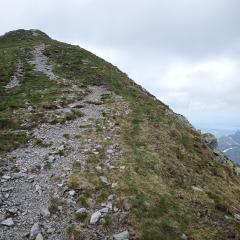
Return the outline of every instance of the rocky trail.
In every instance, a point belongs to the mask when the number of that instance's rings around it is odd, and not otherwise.
[[[84,93],[82,100],[73,102],[66,107],[59,107],[53,110],[46,110],[45,115],[56,115],[77,112],[76,117],[65,122],[55,124],[43,123],[29,132],[31,138],[26,146],[15,150],[4,156],[5,165],[1,166],[0,219],[0,240],[10,239],[14,240],[27,239],[49,239],[53,240],[70,239],[74,232],[71,228],[75,224],[84,229],[84,239],[128,239],[129,235],[125,221],[128,213],[116,207],[114,203],[115,197],[114,189],[118,186],[118,182],[112,182],[101,172],[116,170],[117,163],[119,173],[123,174],[125,166],[119,165],[119,159],[121,159],[121,153],[116,132],[117,128],[114,122],[114,117],[127,114],[129,109],[123,99],[109,92],[104,86],[90,86],[76,91]],[[71,175],[78,172],[85,173],[94,173],[100,182],[109,189],[110,194],[100,203],[96,203],[97,193],[93,193],[93,197],[88,199],[91,203],[84,207],[77,199],[84,199],[84,193],[79,189],[74,189],[69,182]],[[50,67],[46,63],[47,59],[42,53],[44,46],[39,46],[34,49],[35,58],[32,62],[35,66],[35,70],[45,73],[52,80],[56,78]],[[102,101],[102,96],[111,96],[112,100],[117,102],[121,110],[112,112]],[[102,227],[105,219],[110,217],[119,218],[119,226],[115,227],[110,231]],[[93,158],[97,159],[100,153],[103,157],[94,165],[88,162]],[[101,139],[96,138],[96,132],[101,130]],[[68,229],[67,237],[65,229]]]
[[[53,72],[52,67],[49,63],[48,65],[48,58],[43,54],[45,47],[45,45],[43,44],[36,46],[33,51],[33,53],[34,59],[31,61],[29,62],[35,66],[35,71],[45,73],[43,74],[47,75],[50,80],[55,80],[56,78],[55,74]]]
[[[9,82],[5,87],[6,90],[11,90],[11,89],[16,87],[20,85],[21,83],[23,73],[22,64],[19,58],[16,65],[16,69],[14,74],[11,78]]]

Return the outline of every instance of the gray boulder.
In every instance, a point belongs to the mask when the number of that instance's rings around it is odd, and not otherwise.
[[[211,149],[216,149],[218,145],[218,143],[217,139],[213,134],[209,133],[206,133],[202,135],[205,142]]]
[[[1,225],[10,227],[14,225],[14,223],[12,219],[13,218],[9,218],[4,220],[1,222]]]
[[[128,240],[129,238],[129,232],[127,231],[123,231],[123,232],[113,235],[113,239],[116,240]]]

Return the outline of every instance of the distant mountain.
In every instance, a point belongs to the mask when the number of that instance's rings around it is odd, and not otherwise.
[[[240,130],[239,130],[233,134],[231,134],[227,136],[220,137],[218,140],[218,148],[228,157],[237,163],[240,164]]]
[[[211,133],[218,138],[225,136],[227,136],[231,134],[234,134],[236,130],[230,129],[211,129],[208,128],[204,129],[200,129],[205,133]]]

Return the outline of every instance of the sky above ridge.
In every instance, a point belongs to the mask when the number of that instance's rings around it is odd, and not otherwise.
[[[22,28],[27,29],[40,29],[55,39],[79,45],[91,51],[116,65],[134,80],[171,107],[175,111],[184,115],[199,129],[240,129],[240,30],[239,26],[240,20],[240,0],[113,0],[34,0],[10,0],[1,2],[0,17],[5,20],[0,22],[0,35],[11,30]]]

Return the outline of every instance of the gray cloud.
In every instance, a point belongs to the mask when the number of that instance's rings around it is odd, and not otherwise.
[[[240,17],[239,13],[240,5],[240,0],[133,0],[129,1],[125,0],[118,1],[106,0],[99,1],[95,0],[50,0],[33,1],[29,0],[10,0],[3,2],[0,11],[1,19],[7,19],[1,22],[0,30],[2,34],[7,31],[19,28],[37,28],[43,30],[54,38],[72,43],[81,45],[112,62],[128,73],[137,82],[141,84],[176,110],[186,115],[198,127],[211,127],[223,128],[240,127],[240,113],[239,108],[240,98],[238,93],[240,85],[240,34],[239,27]]]

